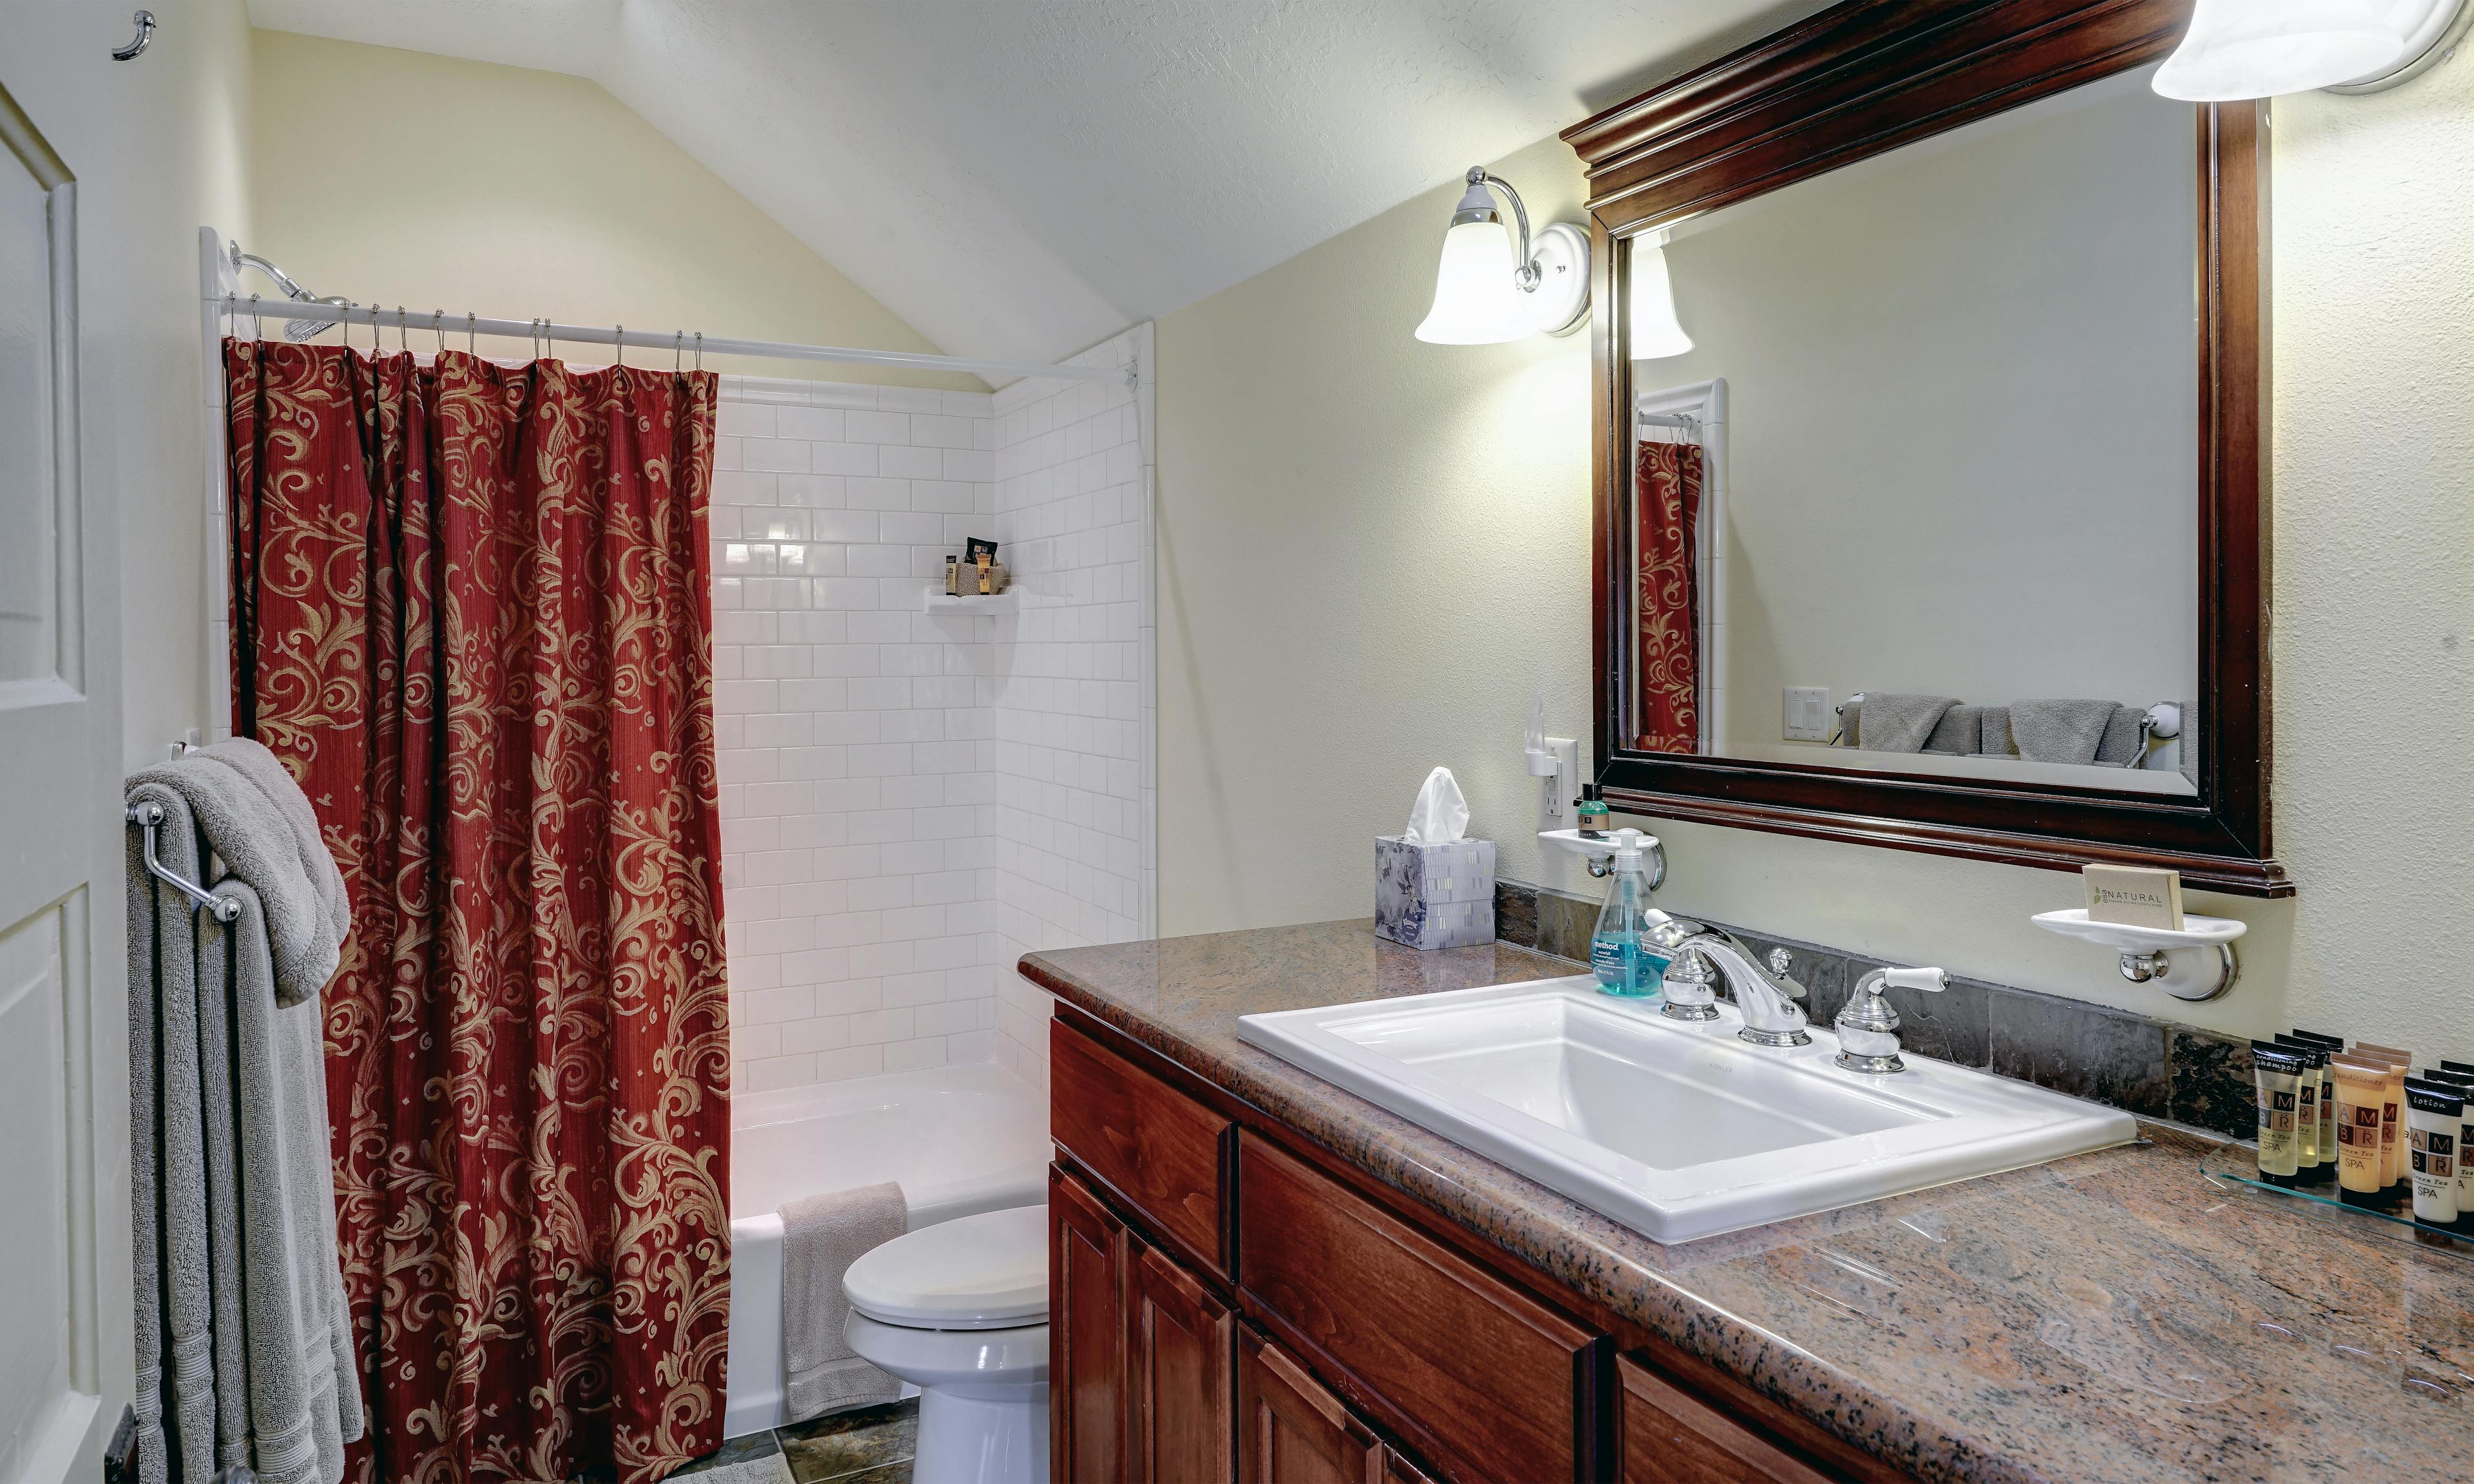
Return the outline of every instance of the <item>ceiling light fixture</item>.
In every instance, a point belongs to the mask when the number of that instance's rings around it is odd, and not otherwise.
[[[1587,317],[1589,302],[1589,240],[1575,224],[1552,223],[1539,230],[1534,244],[1524,206],[1511,184],[1474,165],[1466,173],[1467,189],[1445,232],[1431,308],[1415,334],[1424,342],[1452,345],[1500,344],[1539,332],[1562,334],[1578,327]],[[1512,204],[1519,231],[1516,253],[1488,187],[1499,189]]]
[[[1637,360],[1660,359],[1687,353],[1694,344],[1681,324],[1676,312],[1669,271],[1663,252],[1667,235],[1661,231],[1635,239],[1631,251],[1631,272],[1627,288],[1631,302],[1629,358]]]
[[[2162,96],[2195,102],[2246,100],[2322,88],[2349,94],[2378,91],[2406,82],[2453,55],[2474,13],[2466,0],[2198,0],[2185,36],[2153,77],[2152,86]]]

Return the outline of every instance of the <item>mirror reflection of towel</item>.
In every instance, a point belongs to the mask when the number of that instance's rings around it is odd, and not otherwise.
[[[2078,699],[2018,700],[2008,707],[2011,741],[2021,757],[2040,762],[2093,764],[2119,705],[2111,700]]]
[[[1858,716],[1856,745],[1862,750],[1904,753],[1919,753],[1958,699],[1950,697],[1866,691]]]

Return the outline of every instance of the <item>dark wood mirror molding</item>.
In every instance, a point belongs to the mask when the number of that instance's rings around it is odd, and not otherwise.
[[[1589,169],[1594,284],[1594,743],[1608,800],[1615,808],[1648,815],[2069,871],[2093,861],[2171,867],[2193,887],[2261,897],[2290,896],[2294,887],[2269,854],[2268,148],[2264,102],[2198,107],[2198,509],[2201,746],[2198,797],[2192,799],[1631,751],[1622,723],[1619,532],[1629,488],[1632,385],[1624,261],[1629,238],[2165,56],[2188,21],[2192,0],[1851,0],[1592,117],[1562,134]]]

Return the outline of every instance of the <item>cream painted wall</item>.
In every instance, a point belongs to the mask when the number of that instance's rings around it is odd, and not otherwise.
[[[1452,765],[1507,876],[1588,892],[1577,866],[1539,859],[1516,739],[1528,692],[1544,687],[1554,731],[1585,735],[1588,654],[1588,347],[1580,339],[1455,350],[1413,340],[1454,190],[1443,187],[1160,323],[1161,931],[1172,934],[1358,915],[1371,910],[1370,835],[1398,828],[1424,769]],[[2071,875],[1700,826],[1663,826],[1674,871],[1662,905],[1775,932],[2241,1033],[2300,1023],[2474,1061],[2474,997],[2462,990],[2462,915],[2474,888],[2474,64],[2462,59],[2402,89],[2363,99],[2313,94],[2279,102],[2275,127],[2276,837],[2301,894],[2286,903],[2194,896],[2194,908],[2247,920],[2243,981],[2223,1001],[2190,1007],[2120,981],[2105,954],[2038,933],[2026,916],[2078,898]],[[1550,139],[1499,163],[1545,217],[1574,216],[1582,182],[1567,150]]]
[[[718,336],[928,352],[938,349],[596,84],[574,77],[268,31],[255,32],[255,238],[243,241],[316,292],[427,310],[706,333]],[[984,392],[975,377],[862,367],[707,357],[708,370]],[[499,344],[498,353],[523,353],[517,342]],[[575,358],[606,362],[606,349]]]

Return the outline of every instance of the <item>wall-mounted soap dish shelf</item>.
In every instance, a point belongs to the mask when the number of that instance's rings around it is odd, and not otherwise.
[[[1539,831],[1537,836],[1542,846],[1568,850],[1586,856],[1591,876],[1603,877],[1611,874],[1611,864],[1616,846],[1612,838],[1585,838],[1577,828],[1569,829]],[[1649,887],[1653,892],[1662,885],[1666,873],[1666,858],[1658,836],[1643,834],[1642,845],[1648,863]]]
[[[1019,593],[1014,590],[989,595],[952,595],[931,589],[925,595],[924,611],[934,614],[1007,614],[1018,612]]]
[[[2207,1152],[2200,1160],[2201,1174],[2213,1181],[2235,1183],[2244,1187],[2300,1201],[2307,1211],[2333,1219],[2368,1217],[2368,1224],[2352,1226],[2352,1230],[2382,1233],[2413,1242],[2423,1249],[2446,1252],[2474,1261],[2474,1221],[2456,1226],[2440,1226],[2416,1220],[2412,1213],[2409,1181],[2385,1191],[2348,1196],[2340,1190],[2331,1166],[2322,1166],[2324,1177],[2316,1179],[2307,1171],[2291,1186],[2270,1182],[2258,1171],[2256,1144],[2231,1141]]]
[[[2114,949],[2120,956],[2120,972],[2130,982],[2153,984],[2184,1001],[2206,1001],[2219,996],[2232,987],[2240,970],[2232,944],[2246,932],[2246,924],[2241,921],[2185,914],[2185,928],[2178,931],[2091,920],[2084,907],[2036,914],[2030,922],[2045,930]]]

